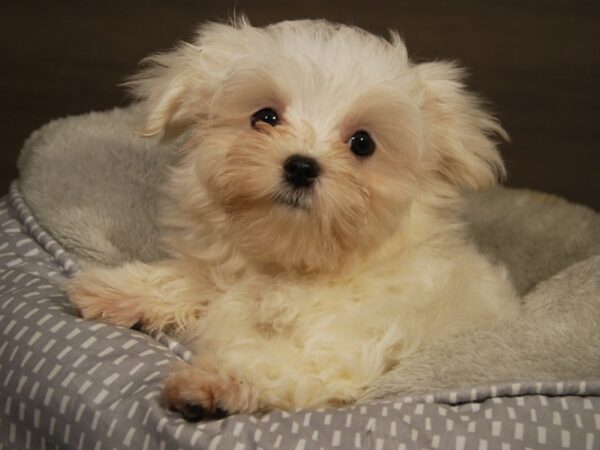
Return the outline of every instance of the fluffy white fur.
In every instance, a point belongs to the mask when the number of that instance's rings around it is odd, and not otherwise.
[[[129,327],[139,322],[147,331],[164,330],[182,335],[197,352],[193,364],[177,366],[166,381],[165,396],[168,406],[190,415],[198,406],[208,413],[221,409],[231,413],[345,403],[357,399],[371,383],[423,344],[458,331],[515,316],[519,305],[504,269],[489,262],[467,241],[459,216],[462,190],[489,187],[504,170],[492,136],[505,134],[500,126],[462,86],[460,69],[449,63],[411,64],[402,40],[393,32],[389,41],[355,28],[321,21],[284,22],[257,29],[243,19],[231,24],[202,25],[195,41],[148,59],[149,66],[129,83],[144,107],[143,134],[179,137],[181,157],[164,187],[169,199],[162,208],[165,247],[171,258],[154,264],[130,263],[115,269],[100,268],[83,271],[66,285],[71,300],[83,316]],[[310,192],[294,193],[283,181],[283,161],[296,153],[313,156],[321,165],[321,174]],[[375,154],[361,159],[351,152],[346,141],[358,130],[365,130],[376,140]],[[267,106],[278,111],[282,122],[275,127],[262,123],[251,126],[251,114]],[[278,202],[281,196],[298,195],[300,208]]]

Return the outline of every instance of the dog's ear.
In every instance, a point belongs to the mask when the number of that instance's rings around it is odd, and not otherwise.
[[[209,113],[210,100],[219,87],[235,47],[236,30],[253,28],[244,16],[232,20],[230,24],[210,23],[202,25],[199,29],[193,43],[182,43],[171,51],[150,56],[142,61],[143,68],[136,74],[127,80],[124,84],[137,100],[141,101],[143,110],[143,122],[140,131],[144,136],[150,136],[165,132],[165,134],[176,134]]]
[[[142,102],[142,122],[139,131],[143,136],[152,136],[173,128],[180,128],[194,116],[189,99],[191,92],[196,90],[196,86],[199,79],[195,74],[194,61],[200,54],[200,50],[189,44],[183,44],[176,49],[167,53],[157,54],[144,59],[142,63],[145,67],[139,72],[124,83],[136,99]]]
[[[509,138],[497,120],[484,109],[479,99],[466,91],[462,82],[464,72],[454,64],[445,62],[422,63],[415,67],[419,81],[423,90],[423,103],[422,108],[425,125],[425,135],[426,143],[435,158],[434,169],[438,175],[457,187],[464,188],[480,189],[493,185],[501,177],[505,176],[505,168],[496,147],[495,137]]]

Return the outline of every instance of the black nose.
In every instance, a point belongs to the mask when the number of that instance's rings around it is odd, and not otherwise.
[[[313,184],[314,181],[318,176],[320,172],[320,168],[316,160],[310,157],[297,154],[295,154],[286,159],[284,163],[285,177],[287,182],[296,188],[307,187]]]

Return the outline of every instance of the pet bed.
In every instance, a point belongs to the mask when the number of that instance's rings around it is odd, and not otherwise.
[[[466,214],[475,240],[481,249],[506,264],[525,302],[524,317],[512,324],[464,334],[421,350],[380,380],[355,406],[290,412],[274,411],[263,416],[239,415],[197,424],[189,423],[161,407],[161,385],[171,362],[192,356],[181,344],[162,334],[152,337],[140,332],[83,320],[77,317],[61,289],[62,282],[80,267],[94,263],[113,265],[132,259],[153,260],[162,256],[155,242],[159,232],[155,219],[159,184],[170,161],[177,156],[158,140],[138,138],[133,131],[136,107],[56,120],[33,134],[24,147],[20,162],[21,178],[0,202],[0,449],[187,449],[266,449],[371,448],[375,449],[450,448],[600,448],[600,216],[592,211],[549,195],[520,190],[497,189],[470,197]]]

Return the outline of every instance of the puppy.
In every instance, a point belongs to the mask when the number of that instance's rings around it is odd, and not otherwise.
[[[460,215],[462,191],[490,187],[505,171],[493,139],[506,133],[463,86],[461,70],[449,62],[413,64],[400,37],[394,32],[388,41],[356,28],[317,20],[288,21],[256,29],[243,18],[231,24],[202,25],[194,42],[148,59],[148,67],[128,82],[144,109],[142,134],[175,137],[180,157],[164,188],[168,199],[162,209],[165,248],[170,258],[152,264],[132,262],[117,268],[95,268],[79,273],[66,285],[68,296],[84,317],[126,327],[139,323],[148,332],[160,330],[176,334],[196,351],[193,362],[175,367],[164,384],[166,405],[192,419],[218,412],[236,413],[347,404],[415,349],[455,332],[516,316],[519,304],[505,270],[486,259],[468,240]]]

